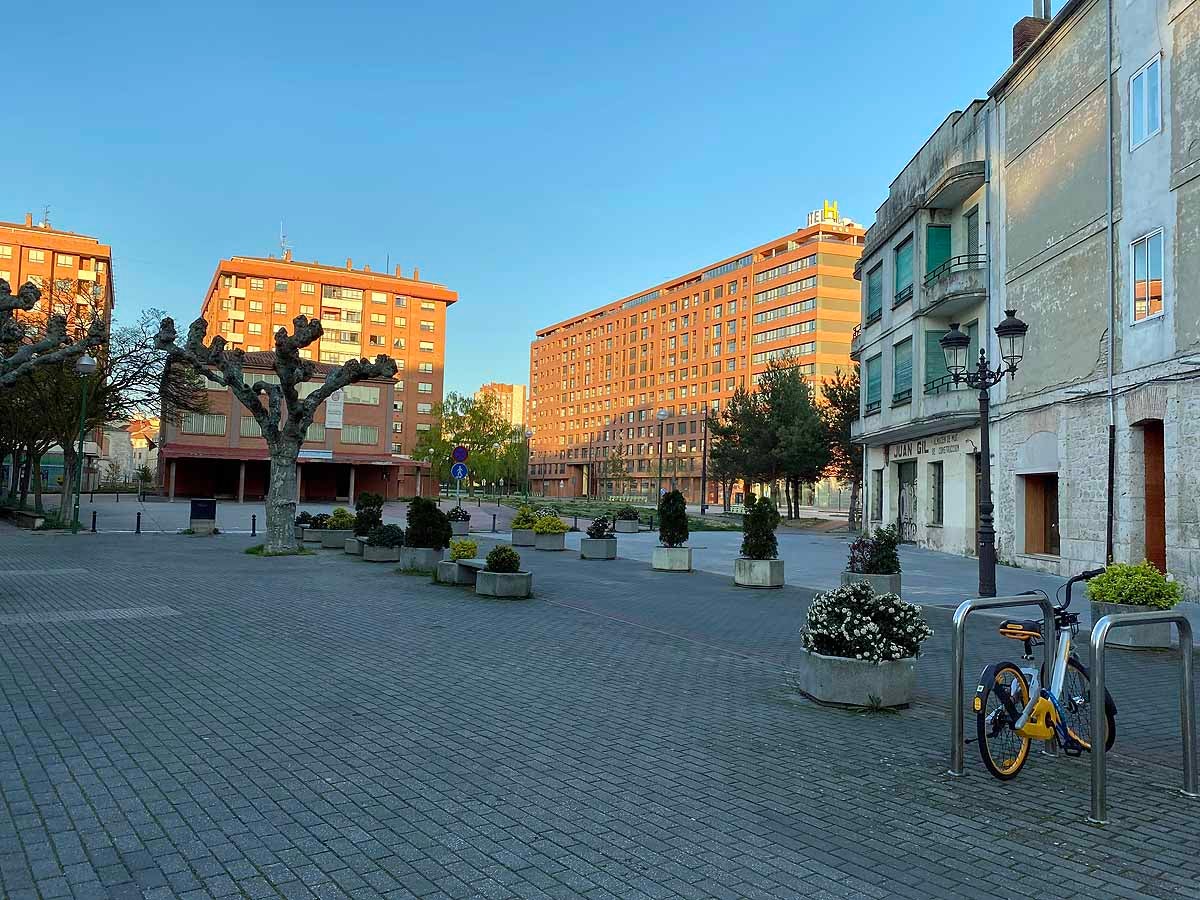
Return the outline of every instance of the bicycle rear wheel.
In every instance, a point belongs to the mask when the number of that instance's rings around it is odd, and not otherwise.
[[[1016,777],[1028,758],[1031,740],[1015,732],[1016,721],[1029,699],[1029,687],[1024,675],[1015,663],[1005,662],[989,668],[976,696],[977,724],[977,736],[982,760],[991,774],[1002,781]]]
[[[1072,656],[1068,662],[1059,704],[1064,718],[1064,724],[1071,736],[1085,749],[1090,751],[1092,739],[1091,724],[1091,694],[1090,675],[1087,668]],[[1105,750],[1111,749],[1115,741],[1116,725],[1111,703],[1106,703],[1106,733]]]

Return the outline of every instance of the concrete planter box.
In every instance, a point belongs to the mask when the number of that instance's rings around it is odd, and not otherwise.
[[[451,520],[450,525],[451,523],[452,534],[456,536],[464,536],[469,534],[470,526],[469,520]]]
[[[532,529],[514,529],[512,532],[512,545],[516,547],[530,547],[535,546],[535,535]]]
[[[565,534],[535,534],[534,545],[536,550],[555,551],[561,551],[565,550]]]
[[[859,583],[866,583],[872,586],[876,594],[892,593],[899,596],[901,591],[901,574],[883,575],[866,574],[843,571],[841,577],[841,586],[847,586]]]
[[[442,584],[459,585],[474,585],[476,581],[477,570],[458,565],[457,561],[449,560],[443,560],[438,562],[435,574],[435,580]]]
[[[294,535],[297,540],[303,541],[306,529],[305,526],[299,525],[294,525]]]
[[[399,559],[401,568],[431,572],[435,570],[438,563],[444,559],[446,551],[442,549],[435,550],[430,548],[402,547]]]
[[[349,538],[354,537],[354,533],[352,529],[343,530],[335,529],[327,529],[320,532],[321,547],[329,549],[344,549],[345,541]]]
[[[355,536],[345,539],[344,546],[344,552],[348,554],[362,556],[365,543],[365,539]]]
[[[615,533],[638,533],[640,524],[637,520],[627,520],[617,519],[615,523]]]
[[[690,572],[692,568],[692,547],[678,547],[674,548],[662,547],[655,547],[652,556],[652,568],[659,571],[678,572]]]
[[[389,547],[364,545],[362,551],[363,560],[369,562],[396,562],[400,560],[402,547]]]
[[[1109,631],[1106,644],[1127,649],[1152,650],[1163,650],[1172,648],[1172,637],[1174,626],[1170,623],[1152,623],[1154,624],[1126,626]],[[1124,613],[1142,613],[1156,611],[1142,606],[1091,601],[1092,624],[1105,615]]]
[[[602,538],[598,539],[588,538],[582,538],[580,546],[580,555],[582,559],[615,560],[617,555],[617,540],[613,538]]]
[[[303,542],[310,543],[321,543],[324,529],[314,529],[306,526],[302,528],[302,534],[301,538]]]
[[[915,657],[876,664],[860,660],[826,656],[803,649],[797,660],[796,685],[803,694],[819,702],[834,705],[861,707],[877,706],[894,707],[909,705],[915,692],[916,680]]]
[[[780,559],[757,560],[738,557],[735,561],[734,570],[734,580],[736,585],[753,588],[782,588],[784,584],[784,561]]]
[[[478,595],[502,598],[523,599],[530,597],[532,592],[532,573],[528,572],[505,573],[491,572],[482,570],[477,573],[475,590]]]

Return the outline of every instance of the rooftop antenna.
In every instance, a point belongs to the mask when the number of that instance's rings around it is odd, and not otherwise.
[[[43,218],[40,227],[45,228],[50,228],[50,223],[49,218],[51,205],[45,204],[43,212]]]
[[[283,219],[281,219],[280,225],[279,244],[281,252],[281,255],[285,255],[290,248],[290,244],[287,238]]]

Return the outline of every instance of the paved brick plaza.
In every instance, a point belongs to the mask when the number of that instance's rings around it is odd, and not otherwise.
[[[1121,711],[1109,789],[1111,827],[1087,827],[1088,761],[1035,757],[1017,782],[1005,787],[985,775],[972,745],[965,779],[946,777],[947,612],[929,612],[937,633],[920,662],[922,694],[912,710],[875,716],[820,708],[798,697],[787,684],[808,591],[744,592],[715,575],[664,576],[635,561],[582,563],[570,554],[526,554],[537,578],[532,602],[490,602],[334,553],[281,561],[246,557],[243,536],[88,535],[75,538],[0,530],[0,730],[0,874],[5,898],[389,897],[396,898],[1136,897],[1200,896],[1200,805],[1172,793],[1180,780],[1173,656],[1112,653],[1109,677]],[[973,642],[969,679],[986,656],[1013,655],[1013,644],[991,637]]]

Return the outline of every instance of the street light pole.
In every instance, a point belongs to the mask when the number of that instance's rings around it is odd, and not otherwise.
[[[526,499],[529,495],[531,490],[531,439],[533,435],[533,428],[528,428],[525,432],[525,479],[524,477]]]
[[[1023,356],[1024,339],[1029,327],[1015,316],[1015,310],[1008,309],[1004,320],[994,329],[1000,341],[1003,366],[995,370],[991,369],[985,349],[981,346],[974,373],[968,370],[970,337],[961,331],[958,323],[952,323],[949,331],[939,342],[945,354],[947,369],[955,384],[964,383],[978,390],[980,417],[980,450],[981,462],[980,495],[978,502],[980,524],[977,538],[979,579],[978,592],[981,597],[995,597],[997,593],[994,516],[994,506],[991,489],[990,432],[990,388],[1000,383],[1006,376],[1013,377]]]
[[[97,364],[93,358],[85,354],[76,361],[75,370],[80,377],[81,409],[75,479],[75,494],[73,504],[72,533],[78,534],[80,523],[79,519],[83,468],[87,402],[88,389],[87,377],[96,371]]]
[[[701,491],[701,516],[705,515],[707,510],[707,433],[708,427],[709,407],[705,404],[705,413],[702,425],[702,452]]]

